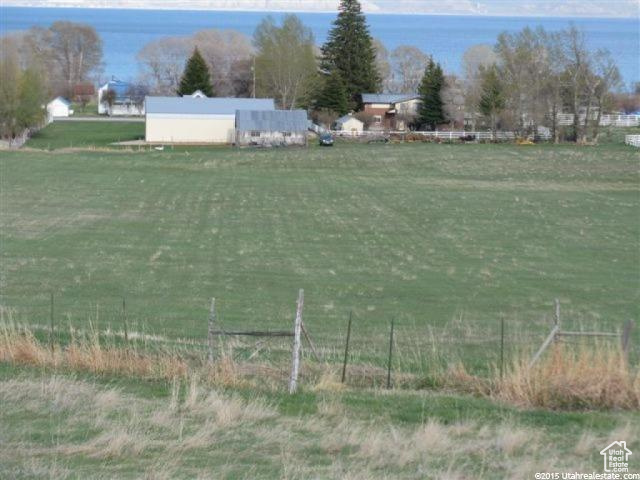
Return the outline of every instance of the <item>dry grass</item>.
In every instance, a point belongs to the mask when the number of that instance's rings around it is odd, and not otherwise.
[[[631,410],[640,410],[640,371],[634,372],[626,361],[620,348],[602,344],[583,345],[578,348],[557,344],[533,367],[529,366],[530,356],[522,353],[505,371],[504,377],[500,378],[497,368],[491,378],[482,378],[468,373],[464,365],[460,363],[455,364],[444,373],[439,375],[439,383],[446,389],[487,397],[509,404],[527,408],[538,407],[557,410],[608,409]]]
[[[67,368],[71,370],[84,371],[99,374],[117,374],[141,377],[166,378],[168,379],[185,376],[188,369],[187,363],[176,354],[160,354],[142,353],[130,348],[124,348],[113,345],[102,345],[97,336],[81,340],[73,340],[67,347],[62,347],[58,344],[51,345],[40,342],[30,330],[4,326],[0,331],[0,361],[40,367]]]
[[[456,363],[443,373],[436,373],[437,382],[442,388],[486,397],[521,407],[539,407],[558,410],[605,409],[640,410],[640,372],[633,372],[619,348],[598,344],[576,348],[558,344],[533,368],[528,367],[529,355],[521,355],[506,370],[502,379],[496,371],[492,378],[485,378],[470,374],[462,363]],[[167,352],[157,353],[101,343],[96,335],[73,340],[66,347],[40,342],[30,330],[4,326],[0,331],[0,361],[42,367],[63,368],[74,371],[86,371],[97,374],[117,374],[136,377],[179,379],[197,375],[199,383],[235,388],[255,386],[257,379],[263,384],[272,381],[271,386],[284,385],[287,375],[283,369],[263,364],[241,364],[233,360],[233,352],[227,352],[211,365],[198,360],[189,363],[178,353]],[[305,383],[313,385],[312,390],[318,392],[337,393],[347,388],[339,380],[335,368],[328,364],[323,366],[309,364],[306,370]],[[350,387],[383,385],[386,372],[382,369],[364,365],[352,365],[349,369]],[[411,386],[415,380],[414,376],[396,372],[394,376],[394,387]],[[196,393],[192,391],[188,397],[194,405],[201,401]]]
[[[524,407],[542,407],[552,409],[615,409],[636,410],[640,409],[640,372],[635,373],[631,370],[620,349],[599,344],[588,347],[584,346],[575,350],[568,346],[556,345],[540,363],[532,368],[528,366],[528,358],[524,357],[512,365],[501,382],[498,378],[491,396],[502,401]]]
[[[549,443],[540,430],[504,420],[493,424],[464,420],[448,424],[432,417],[413,425],[394,424],[383,418],[368,421],[351,417],[337,394],[328,392],[318,415],[282,416],[274,406],[258,397],[246,399],[211,388],[199,377],[174,378],[169,398],[139,398],[119,390],[57,375],[44,376],[40,381],[20,376],[0,383],[0,422],[11,416],[23,419],[18,430],[7,430],[0,445],[0,477],[3,460],[22,455],[22,470],[62,479],[78,472],[72,466],[78,462],[100,468],[104,476],[118,476],[117,465],[127,465],[137,478],[211,478],[226,469],[242,478],[408,479],[419,478],[458,479],[483,478],[526,478],[539,469],[542,460],[550,465],[569,459],[576,467],[608,440],[602,436],[587,431],[575,448],[558,457],[557,444]],[[30,422],[53,411],[56,422],[49,433],[58,437],[57,442],[40,444],[29,434]],[[637,438],[637,427],[622,424],[617,430],[610,433],[618,438]],[[246,463],[248,458],[267,468],[268,474]],[[49,459],[52,466],[45,469],[43,459]],[[206,462],[189,463],[198,458],[207,458]],[[37,451],[38,463],[29,460]],[[15,469],[4,471],[10,474],[19,471]]]

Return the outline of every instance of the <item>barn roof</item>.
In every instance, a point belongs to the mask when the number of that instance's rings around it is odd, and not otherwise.
[[[393,104],[416,99],[420,98],[420,95],[416,94],[406,94],[389,93],[385,94],[362,94],[362,99],[363,103],[374,103],[389,104]]]
[[[307,131],[310,125],[306,111],[302,110],[279,110],[267,111],[245,110],[238,110],[236,113],[236,127],[239,132],[261,131],[274,132],[303,132]]]
[[[351,114],[348,114],[341,117],[336,120],[336,123],[343,124],[349,121],[350,120],[355,120],[361,123],[363,123],[363,122]]]
[[[106,83],[102,88],[106,88],[109,90],[113,90],[116,94],[116,98],[123,98],[127,96],[130,87],[129,83],[122,81],[113,78]]]
[[[56,101],[60,101],[62,103],[67,106],[71,106],[71,102],[65,98],[61,96],[58,96],[49,102],[49,104],[50,104]]]
[[[148,96],[145,100],[147,114],[180,114],[203,115],[235,115],[236,110],[275,110],[275,104],[273,99],[235,98],[221,98],[223,97],[209,98],[177,97],[154,97]]]

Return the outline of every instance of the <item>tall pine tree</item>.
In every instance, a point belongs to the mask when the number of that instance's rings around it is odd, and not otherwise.
[[[331,111],[341,115],[346,114],[349,110],[349,101],[346,88],[342,79],[338,71],[334,70],[330,75],[325,78],[323,82],[315,103],[315,109]]]
[[[322,67],[327,71],[337,70],[344,82],[350,102],[350,108],[360,106],[362,93],[374,93],[379,91],[381,84],[381,79],[376,64],[376,52],[359,0],[341,0],[338,15],[329,34],[327,41],[322,48]]]
[[[445,81],[443,71],[439,63],[435,63],[431,58],[426,69],[419,89],[419,93],[421,98],[421,103],[418,115],[418,123],[422,126],[427,128],[433,130],[440,124],[445,122],[443,103],[441,96],[441,92],[444,86]]]
[[[214,92],[209,71],[206,62],[196,47],[193,53],[187,63],[177,91],[177,95],[190,95],[199,90],[203,92],[206,96],[210,97],[214,96]]]

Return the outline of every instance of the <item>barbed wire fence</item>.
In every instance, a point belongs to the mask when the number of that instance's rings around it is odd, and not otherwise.
[[[533,324],[511,320],[503,314],[491,321],[480,324],[467,322],[462,316],[447,322],[423,322],[397,315],[387,319],[365,314],[356,314],[351,310],[344,312],[344,319],[325,326],[312,319],[304,323],[304,338],[300,340],[302,360],[333,367],[343,383],[366,369],[373,369],[379,386],[391,386],[394,374],[408,374],[428,378],[431,373],[453,365],[462,365],[475,375],[501,375],[505,368],[523,355],[532,356],[543,344],[554,322],[554,313]],[[249,322],[238,329],[237,320],[229,321],[225,308],[203,307],[203,318],[189,321],[201,325],[202,335],[165,333],[156,326],[168,323],[155,317],[138,317],[130,313],[129,306],[135,299],[113,295],[97,301],[82,301],[74,297],[51,293],[38,296],[35,301],[20,302],[19,306],[0,305],[0,323],[24,325],[49,343],[69,341],[71,333],[91,333],[102,339],[124,344],[132,342],[145,347],[180,352],[212,361],[224,351],[237,362],[272,362],[282,365],[291,361],[295,313],[293,300],[281,318],[269,324],[269,328],[255,329],[255,322]],[[608,321],[609,337],[593,341],[624,342],[630,363],[636,364],[640,358],[640,350],[627,319],[619,321],[619,328],[612,328]],[[571,346],[583,345],[586,339],[576,336],[559,336],[553,338],[554,343]],[[578,332],[588,332],[592,325],[578,327]],[[175,318],[170,320],[180,326],[182,320]],[[216,345],[212,337],[221,339]]]

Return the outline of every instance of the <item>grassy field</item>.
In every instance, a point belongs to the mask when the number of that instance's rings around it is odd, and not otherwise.
[[[113,143],[140,139],[145,137],[145,122],[124,122],[118,121],[112,122],[108,121],[92,122],[62,122],[58,121],[51,124],[38,132],[26,143],[26,147],[37,149],[52,150],[67,148],[105,147]]]
[[[563,324],[568,328],[616,329],[640,312],[639,281],[640,196],[637,150],[617,144],[600,147],[484,145],[339,145],[333,149],[271,150],[202,149],[156,152],[13,152],[2,155],[1,202],[2,257],[1,304],[16,320],[48,325],[51,293],[55,295],[55,323],[121,328],[121,298],[126,297],[128,319],[136,329],[159,335],[204,340],[210,298],[216,296],[222,326],[235,329],[290,329],[298,288],[305,288],[305,323],[326,356],[340,355],[349,311],[354,312],[354,353],[363,362],[384,366],[389,320],[396,318],[399,359],[410,371],[424,367],[426,353],[441,352],[451,361],[460,358],[481,368],[496,359],[501,317],[505,318],[508,349],[538,346],[549,330],[555,297],[561,299]],[[101,129],[96,141],[107,143],[107,134],[135,137],[143,124],[54,124],[41,137],[56,137],[55,128],[75,129],[57,139],[81,138],[86,128]]]
[[[486,400],[447,394],[375,390],[329,391],[319,388],[291,397],[280,392],[238,388],[212,390],[192,379],[168,384],[117,377],[54,374],[38,369],[17,369],[0,366],[0,423],[3,427],[0,445],[0,477],[16,479],[39,478],[260,479],[427,479],[456,480],[479,479],[530,479],[537,471],[601,472],[600,450],[614,440],[625,438],[633,452],[639,447],[640,423],[637,415],[626,413],[584,412],[578,413],[523,410],[498,405]]]
[[[102,147],[141,135],[144,124],[60,123],[43,130],[28,146],[52,151],[3,152],[0,158],[0,325],[16,321],[30,326],[43,341],[37,356],[19,346],[7,354],[8,336],[0,330],[0,478],[423,479],[531,479],[536,471],[602,471],[600,450],[614,440],[625,440],[634,453],[640,449],[640,415],[635,411],[554,411],[525,407],[429,387],[433,364],[452,365],[461,360],[472,373],[489,374],[499,356],[500,318],[505,318],[508,357],[539,346],[552,324],[554,298],[560,298],[562,323],[568,329],[616,329],[640,312],[640,183],[637,151],[613,141],[598,147],[428,144],[364,145],[341,143],[331,149],[253,150],[186,148],[151,151],[66,149],[70,146]],[[232,370],[231,381],[210,381],[206,369],[172,380],[143,373],[119,375],[101,350],[104,369],[74,368],[49,357],[50,294],[54,295],[55,340],[69,343],[68,326],[102,333],[102,344],[122,344],[112,333],[123,328],[122,298],[135,348],[203,360],[210,298],[216,296],[220,324],[227,329],[291,329],[298,288],[305,288],[304,320],[323,361],[315,363],[305,350],[301,393],[291,397],[284,392],[290,352],[290,339],[259,344],[232,339],[222,345],[230,358],[271,366],[260,381],[248,381]],[[354,317],[350,386],[335,383],[349,311]],[[385,374],[390,319],[396,318],[394,367],[399,388],[379,389]],[[632,363],[637,370],[638,328],[633,337]],[[357,371],[373,379],[371,386],[353,381]],[[412,381],[401,385],[400,374],[412,374]]]

